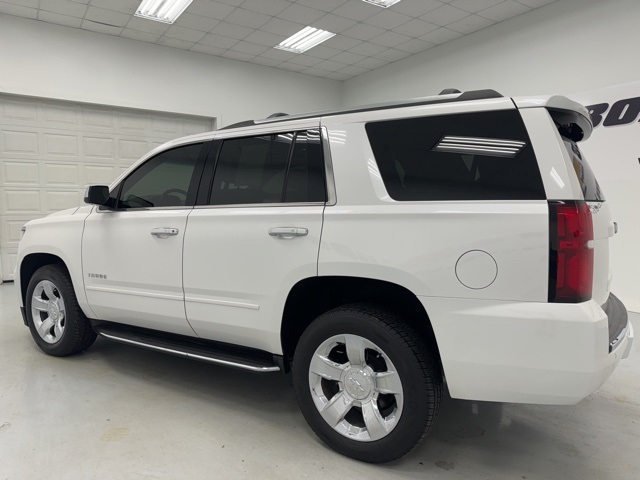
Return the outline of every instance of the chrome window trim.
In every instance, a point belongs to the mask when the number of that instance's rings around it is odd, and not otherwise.
[[[328,131],[325,126],[321,126],[320,129],[322,139],[323,155],[325,170],[327,197],[326,206],[334,206],[337,202],[337,197],[334,176],[334,172],[329,140]]]
[[[241,204],[234,204],[212,205],[199,205],[192,208],[197,209],[207,209],[212,208],[216,209],[225,208],[247,208],[268,207],[272,208],[277,207],[295,207],[318,206],[323,206],[327,204],[324,202],[281,202],[279,203],[263,203]]]
[[[110,209],[105,207],[101,205],[97,205],[96,212],[104,213],[107,212],[130,212],[149,211],[172,210],[190,210],[194,209],[194,206],[177,206],[155,207],[142,207],[122,209]]]

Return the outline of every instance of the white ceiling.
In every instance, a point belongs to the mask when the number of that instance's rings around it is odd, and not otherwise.
[[[355,0],[194,0],[173,26],[133,16],[141,0],[0,0],[0,13],[18,16],[166,46],[338,80],[348,79],[418,53],[558,0],[404,0],[386,9]],[[302,54],[292,54],[272,47],[307,25],[335,32],[336,36]]]

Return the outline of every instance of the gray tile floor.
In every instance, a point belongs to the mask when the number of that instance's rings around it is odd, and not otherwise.
[[[576,406],[556,407],[474,402],[446,399],[436,425],[423,444],[403,459],[384,466],[367,465],[341,456],[328,449],[313,435],[299,412],[289,378],[278,374],[256,375],[177,358],[99,339],[91,349],[80,355],[62,359],[45,356],[36,347],[20,318],[13,284],[0,285],[0,480],[47,479],[212,479],[216,478],[339,479],[538,479],[639,479],[640,471],[640,342],[603,387]],[[640,333],[640,314],[632,315],[636,331]]]

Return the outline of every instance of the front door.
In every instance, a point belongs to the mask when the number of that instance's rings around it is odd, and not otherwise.
[[[127,176],[113,192],[115,210],[107,210],[102,207],[96,207],[86,220],[82,244],[83,271],[87,298],[93,313],[99,319],[181,334],[194,335],[186,319],[182,286],[182,250],[188,215],[192,211],[202,166],[202,142],[178,147],[163,152],[149,159]]]

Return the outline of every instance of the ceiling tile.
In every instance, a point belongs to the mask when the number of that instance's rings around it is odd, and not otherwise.
[[[224,48],[226,49],[230,48],[238,42],[238,40],[232,38],[214,34],[207,34],[204,38],[200,40],[200,43],[220,48]]]
[[[273,18],[267,22],[267,23],[260,27],[260,30],[279,35],[281,35],[283,40],[288,37],[301,30],[305,25],[277,18]]]
[[[404,0],[390,7],[395,11],[413,17],[418,17],[443,5],[443,1],[431,0]]]
[[[78,3],[68,0],[46,0],[41,2],[40,9],[51,12],[76,17],[84,17],[87,10],[87,6],[83,4]]]
[[[224,57],[229,58],[234,60],[245,61],[247,62],[252,60],[256,56],[254,55],[232,51],[233,50],[228,50],[221,55]]]
[[[417,53],[433,48],[436,44],[424,41],[420,39],[413,39],[396,47],[395,48],[402,51],[413,54]]]
[[[411,37],[399,34],[392,31],[388,31],[380,35],[371,39],[370,41],[375,44],[384,46],[389,47],[393,47],[402,43],[409,41]]]
[[[351,76],[349,75],[344,74],[335,72],[328,73],[325,77],[329,79],[342,81],[351,78]]]
[[[354,1],[352,0],[337,8],[332,12],[336,15],[345,17],[357,21],[361,21],[372,16],[380,11],[380,7],[375,6],[361,1]]]
[[[518,0],[518,2],[532,8],[537,8],[554,2],[558,0]]]
[[[482,11],[477,14],[481,16],[497,22],[503,21],[516,16],[530,11],[530,7],[525,6],[513,0],[507,0],[502,3]]]
[[[152,33],[143,32],[131,29],[126,28],[121,32],[120,36],[125,38],[152,43],[157,43],[160,37],[159,35],[151,34]]]
[[[91,0],[91,5],[98,7],[116,11],[129,14],[134,14],[140,4],[140,0]],[[49,1],[46,0],[40,4],[45,3]]]
[[[272,47],[278,44],[283,40],[283,36],[265,32],[260,30],[256,30],[245,38],[246,41],[258,44],[267,46]]]
[[[242,53],[251,54],[254,56],[259,55],[267,51],[270,47],[249,42],[245,41],[241,41],[234,45],[231,50]]]
[[[333,37],[322,43],[322,45],[340,50],[348,50],[353,47],[363,42],[357,39],[341,35],[337,35]]]
[[[290,2],[286,0],[245,0],[241,5],[242,8],[271,16],[276,16],[290,5]]]
[[[237,8],[226,17],[225,16],[225,21],[250,28],[257,28],[263,25],[272,18],[268,16],[260,13],[245,10],[240,8]]]
[[[81,28],[83,29],[101,33],[113,35],[118,35],[122,32],[123,28],[106,25],[100,23],[96,23],[86,19],[82,21]]]
[[[328,59],[338,55],[341,51],[333,48],[327,47],[323,45],[319,45],[305,52],[305,55],[313,56],[319,58],[324,59]]]
[[[243,2],[245,0],[216,0],[220,3],[221,3],[234,6],[235,7],[240,6]],[[201,1],[199,0],[198,0],[196,1]]]
[[[412,19],[410,16],[398,13],[388,9],[385,9],[380,12],[364,20],[364,23],[382,28],[387,30],[391,30],[398,26],[408,22]]]
[[[380,59],[372,57],[368,57],[358,62],[353,64],[355,66],[372,70],[380,67],[389,63],[385,60]]]
[[[498,4],[504,0],[453,0],[448,3],[455,7],[466,11],[472,13],[476,13],[482,10],[489,8]]]
[[[240,40],[245,38],[252,33],[253,29],[244,27],[223,21],[220,21],[216,26],[211,29],[211,33]]]
[[[164,36],[159,39],[158,43],[162,45],[180,49],[187,50],[191,49],[195,44],[195,42],[186,41],[174,38]]]
[[[169,28],[168,24],[148,20],[137,17],[131,17],[127,25],[127,28],[154,34],[161,35]]]
[[[324,70],[333,72],[338,70],[348,65],[342,63],[331,60],[324,60],[313,67],[318,68]]]
[[[198,0],[193,2],[187,7],[186,12],[191,14],[200,15],[220,20],[224,19],[228,15],[234,10],[234,7],[229,5],[209,0]]]
[[[448,25],[447,28],[465,34],[469,34],[487,27],[492,25],[496,23],[491,20],[487,19],[475,14],[473,14],[463,19]]]
[[[200,16],[184,12],[176,21],[175,24],[176,25],[205,32],[209,32],[213,28],[219,23],[219,21],[210,17]]]
[[[394,49],[389,49],[385,51],[376,55],[375,58],[385,60],[389,62],[393,62],[410,56],[413,54]]]
[[[204,37],[205,33],[200,31],[186,28],[177,25],[173,25],[165,32],[165,36],[191,42],[197,42]]]
[[[351,76],[356,76],[365,73],[370,70],[365,68],[356,66],[347,66],[338,71],[338,73],[340,73],[345,74]]]
[[[344,35],[364,41],[370,40],[370,39],[380,35],[386,31],[378,27],[377,27],[362,23],[359,23],[341,33]]]
[[[272,48],[260,55],[263,57],[269,58],[282,61],[288,61],[297,56],[298,54],[277,49]]]
[[[297,0],[297,3],[318,9],[327,12],[331,12],[338,7],[346,3],[349,0]]]
[[[85,15],[85,20],[89,20],[93,22],[97,22],[115,27],[122,27],[126,26],[130,19],[130,15],[96,7],[90,6]]]
[[[324,77],[329,73],[331,73],[324,70],[313,67],[312,67],[303,71],[303,73],[310,75],[322,77]]]
[[[83,20],[80,18],[49,12],[42,10],[38,10],[38,20],[71,27],[79,28]]]
[[[310,67],[318,64],[323,61],[322,59],[315,57],[308,56],[303,54],[300,54],[289,60],[288,63],[292,63],[305,66],[306,67]]]
[[[4,0],[4,1],[0,3],[7,3],[21,6],[29,8],[35,8],[37,9],[39,5],[39,0]]]
[[[431,43],[437,44],[441,44],[458,38],[464,35],[460,33],[446,28],[439,28],[439,29],[422,36],[419,38]]]
[[[441,27],[434,24],[418,19],[414,19],[406,23],[395,28],[394,27],[394,31],[401,34],[413,37],[418,37],[435,30]]]
[[[324,16],[325,12],[299,4],[291,4],[287,8],[278,15],[278,18],[295,22],[307,25],[311,25],[314,21],[318,20]]]
[[[221,55],[227,49],[210,46],[200,43],[196,43],[190,50],[193,51],[210,55]]]
[[[345,64],[349,65],[354,64],[363,60],[367,58],[362,55],[346,51],[331,58],[331,60]]]
[[[355,53],[367,56],[372,56],[378,53],[382,52],[388,48],[383,46],[373,44],[366,42],[364,42],[352,48],[348,51]]]
[[[307,67],[303,65],[296,64],[288,62],[283,62],[278,65],[278,68],[280,68],[292,71],[299,72],[306,69]]]
[[[335,33],[341,33],[345,30],[355,25],[358,22],[344,17],[340,17],[336,15],[329,13],[318,20],[314,21],[311,26],[325,30]]]
[[[252,61],[252,63],[254,63],[267,66],[275,66],[279,65],[283,63],[281,60],[272,59],[270,58],[266,58],[262,56],[256,56]]]
[[[445,26],[461,19],[469,15],[469,12],[448,5],[444,5],[420,17],[423,20],[441,26]]]

